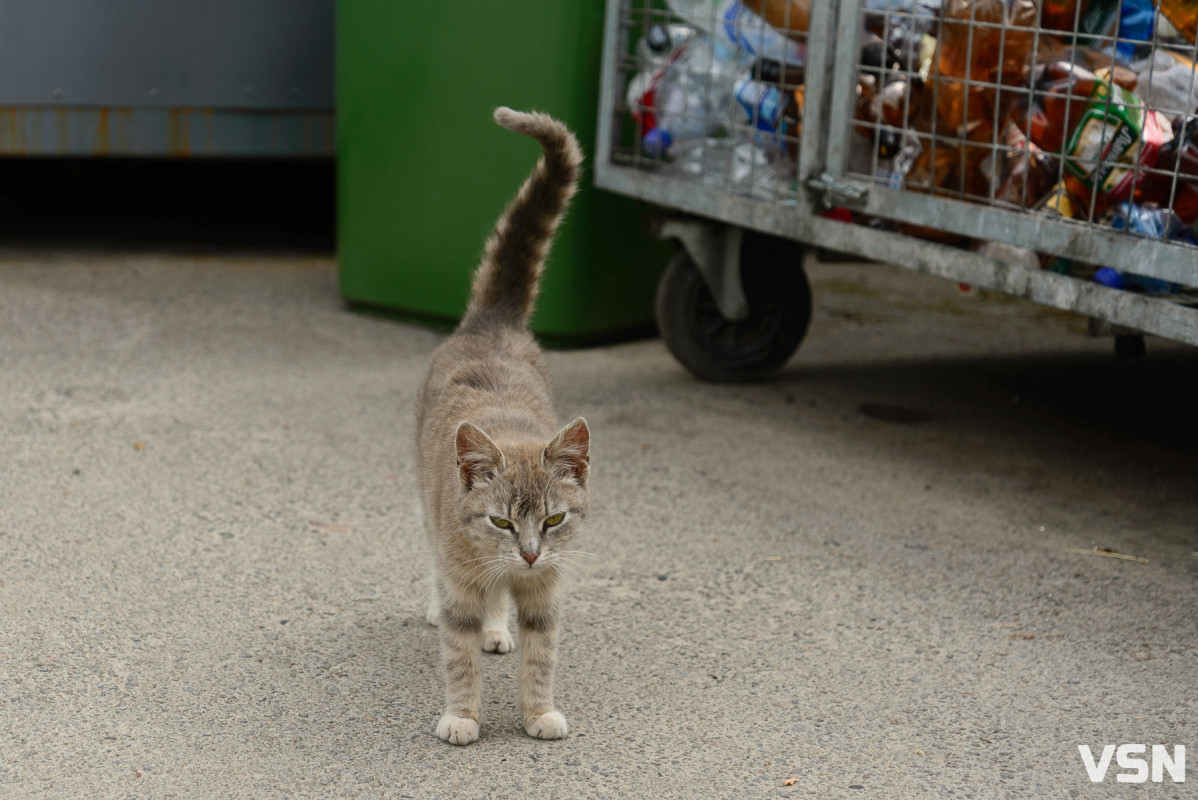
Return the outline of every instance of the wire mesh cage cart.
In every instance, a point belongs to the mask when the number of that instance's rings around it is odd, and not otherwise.
[[[819,248],[894,264],[1087,315],[1095,331],[1115,334],[1116,349],[1128,355],[1143,347],[1143,332],[1198,345],[1198,161],[1197,0],[608,0],[595,176],[597,186],[661,205],[658,233],[681,245],[659,286],[657,314],[662,334],[674,355],[697,376],[719,381],[764,377],[785,362],[801,343],[811,314],[811,295],[802,262]]]

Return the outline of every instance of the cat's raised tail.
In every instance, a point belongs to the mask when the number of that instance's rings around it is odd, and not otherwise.
[[[486,243],[482,261],[473,277],[471,294],[462,329],[480,328],[492,325],[526,327],[539,289],[541,273],[554,235],[576,190],[583,156],[577,140],[565,125],[545,114],[516,112],[504,106],[494,110],[494,120],[503,127],[536,139],[542,146],[543,154],[529,176],[503,212]]]

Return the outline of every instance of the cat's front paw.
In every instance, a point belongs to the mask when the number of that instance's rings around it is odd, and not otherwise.
[[[482,649],[486,652],[491,652],[499,654],[505,654],[514,649],[515,643],[511,634],[505,629],[491,629],[483,631],[484,637]]]
[[[534,738],[545,739],[560,739],[566,737],[568,730],[567,723],[563,715],[557,711],[552,711],[529,719],[525,724],[526,733]]]
[[[444,741],[457,745],[467,745],[479,739],[479,725],[477,721],[446,713],[439,721],[436,732],[438,737]]]

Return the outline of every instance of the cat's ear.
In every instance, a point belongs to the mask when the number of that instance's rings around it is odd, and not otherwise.
[[[589,429],[585,419],[579,417],[560,430],[546,447],[542,457],[545,464],[564,478],[573,480],[585,488],[589,474],[589,459],[590,437]]]
[[[505,463],[503,454],[486,433],[480,427],[468,422],[462,422],[456,431],[456,449],[459,477],[465,489],[470,490],[480,484],[494,479]]]

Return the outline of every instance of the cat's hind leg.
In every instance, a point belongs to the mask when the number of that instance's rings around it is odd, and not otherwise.
[[[439,624],[441,597],[440,580],[437,569],[435,559],[430,552],[428,559],[428,577],[430,585],[430,594],[429,603],[426,610],[426,620],[428,624],[435,627]],[[416,502],[414,506],[414,512],[419,524],[425,531],[427,541],[432,542],[434,533],[428,529],[422,503]]]
[[[504,654],[515,648],[515,642],[508,628],[508,603],[509,593],[507,587],[501,585],[491,588],[485,599],[485,611],[483,625],[483,651]]]

